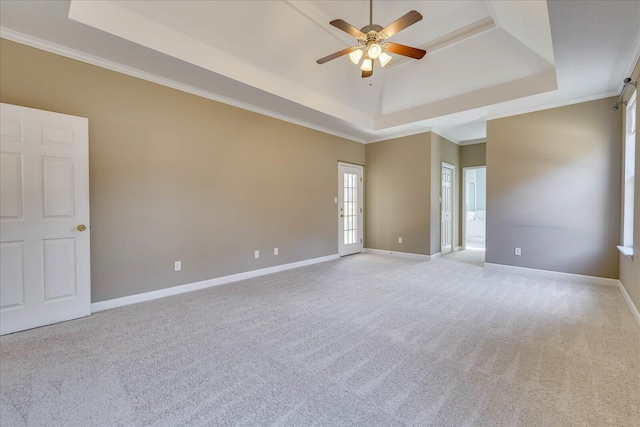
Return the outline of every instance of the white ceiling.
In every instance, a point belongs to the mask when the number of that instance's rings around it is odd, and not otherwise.
[[[636,1],[428,1],[374,1],[374,22],[384,26],[414,8],[425,18],[393,37],[391,41],[427,49],[428,53],[420,62],[396,56],[386,69],[376,68],[372,79],[360,79],[360,70],[345,57],[318,66],[315,60],[355,43],[350,36],[329,25],[329,20],[341,18],[359,28],[369,23],[368,1],[51,1],[5,1],[0,2],[0,36],[48,50],[354,140],[368,142],[432,130],[457,142],[485,139],[487,119],[616,94],[637,57],[640,44],[640,2]]]

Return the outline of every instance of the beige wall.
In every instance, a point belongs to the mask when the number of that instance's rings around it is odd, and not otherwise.
[[[607,98],[533,113],[489,121],[487,132],[487,262],[555,271],[613,278],[618,278],[619,258],[616,247],[619,243],[620,218],[621,130],[621,112],[611,111],[616,98]],[[522,247],[522,256],[515,257],[514,247]]]
[[[360,144],[260,115],[7,41],[2,39],[0,47],[0,100],[6,103],[88,117],[90,132],[90,154],[92,298],[94,302],[296,261],[337,253],[337,208],[332,199],[337,195],[337,160],[365,164],[365,147]],[[174,260],[182,260],[182,272],[173,272]],[[260,260],[253,259],[256,248],[261,252]],[[279,247],[280,256],[273,256],[273,247]]]
[[[640,177],[640,140],[636,131],[636,147],[635,170],[635,190],[634,201],[635,205],[634,220],[634,235],[633,239],[635,256],[632,260],[625,256],[620,255],[620,279],[636,307],[640,311]],[[632,81],[637,81],[640,77],[640,61],[639,59],[632,74]],[[631,96],[633,91],[631,86],[625,92],[624,100],[628,100]],[[640,123],[640,108],[636,107],[636,123]],[[636,98],[636,104],[640,106],[640,98]],[[623,112],[623,118],[626,113]]]
[[[454,247],[459,245],[459,217],[460,195],[459,189],[460,175],[460,147],[448,140],[432,132],[421,134],[366,145],[366,221],[366,248],[427,255],[432,255],[440,252],[440,221],[441,166],[444,161],[455,166],[454,188]],[[403,244],[398,244],[398,237],[403,237]]]
[[[460,152],[460,147],[447,139],[435,133],[431,133],[431,214],[430,237],[430,254],[435,254],[441,252],[441,205],[439,197],[441,196],[441,175],[443,162],[453,165],[455,168],[454,172],[453,193],[453,238],[452,240],[454,248],[461,245],[460,240],[460,224],[459,220],[461,203],[460,194],[461,171]]]
[[[365,246],[368,248],[429,255],[429,222],[430,196],[429,192],[430,178],[430,132],[366,145],[365,192],[365,221],[366,225],[365,236]],[[403,244],[398,244],[398,237],[403,237]]]
[[[486,143],[478,143],[480,144],[475,144],[463,146],[460,147],[460,158],[461,168],[469,167],[486,166]]]

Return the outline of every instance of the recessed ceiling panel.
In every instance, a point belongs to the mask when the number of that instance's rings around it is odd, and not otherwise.
[[[383,114],[394,112],[442,100],[509,82],[540,74],[553,67],[546,60],[528,48],[503,29],[498,28],[480,34],[465,41],[434,52],[420,61],[392,69],[385,75]],[[417,91],[421,91],[420,97],[413,94]]]
[[[100,2],[72,2],[69,17],[75,20],[183,60],[308,107],[370,129],[377,129],[383,115],[429,104],[483,88],[491,87],[543,72],[548,66],[532,48],[506,31],[496,29],[479,34],[439,50],[421,61],[412,60],[388,70],[378,69],[372,78],[362,79],[358,68],[345,56],[321,65],[316,64],[317,59],[357,43],[347,35],[328,24],[331,19],[342,18],[358,27],[369,24],[368,2],[211,1],[116,1]],[[418,10],[424,18],[392,38],[392,41],[413,46],[420,46],[490,17],[484,2],[386,2],[374,2],[374,22],[385,26],[411,10]],[[511,7],[503,20],[508,22],[517,6]]]

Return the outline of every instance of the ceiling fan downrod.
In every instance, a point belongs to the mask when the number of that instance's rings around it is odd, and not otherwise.
[[[372,14],[373,13],[372,10],[373,9],[372,4],[373,0],[370,0],[370,25],[373,25]]]

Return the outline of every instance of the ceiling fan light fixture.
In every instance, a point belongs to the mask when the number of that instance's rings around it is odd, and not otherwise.
[[[373,59],[370,58],[366,56],[360,68],[363,71],[372,71],[373,67]]]
[[[360,60],[361,59],[363,55],[363,51],[360,49],[354,49],[349,55],[350,60],[355,64],[359,64]]]
[[[380,54],[379,59],[380,62],[382,67],[383,67],[389,63],[392,58],[392,56],[387,54],[388,53],[384,52]]]
[[[367,54],[371,59],[375,59],[379,57],[383,52],[382,48],[379,44],[375,43],[371,43],[373,44],[370,44],[367,50]]]
[[[427,52],[423,50],[395,43],[384,42],[390,37],[421,20],[423,16],[415,10],[410,11],[385,27],[373,23],[373,0],[369,0],[369,24],[359,29],[341,19],[330,20],[331,25],[356,38],[357,42],[356,46],[349,47],[317,60],[316,64],[322,64],[348,54],[350,59],[356,66],[362,61],[360,68],[362,72],[362,78],[370,78],[373,74],[375,58],[379,60],[382,67],[388,64],[393,57],[386,52],[421,60]]]

